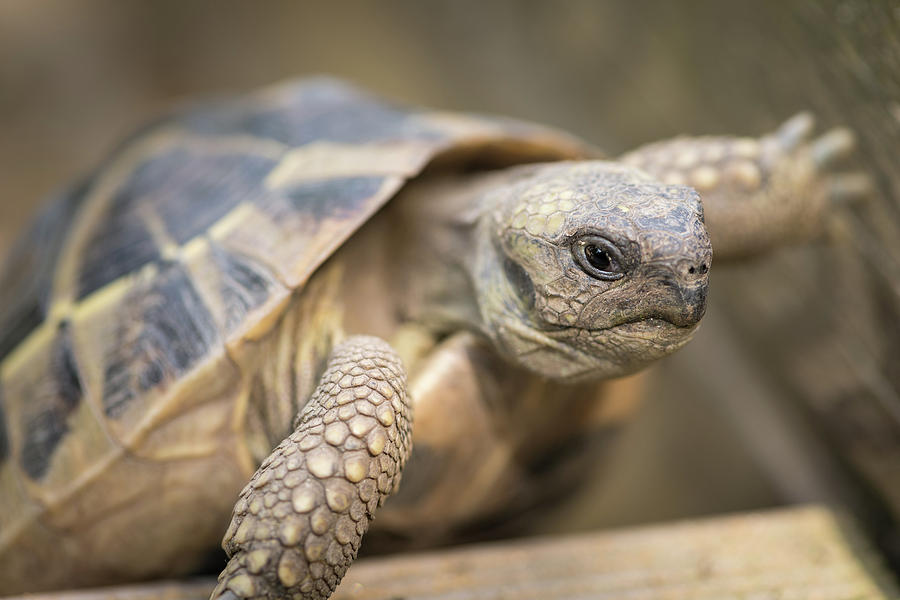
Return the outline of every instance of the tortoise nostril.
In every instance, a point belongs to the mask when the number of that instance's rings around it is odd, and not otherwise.
[[[688,273],[691,275],[700,274],[706,274],[708,271],[708,265],[705,263],[703,263],[698,266],[691,265],[688,269]]]

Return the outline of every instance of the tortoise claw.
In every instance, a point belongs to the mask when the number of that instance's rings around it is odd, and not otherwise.
[[[855,134],[846,127],[838,127],[827,132],[810,142],[808,146],[809,158],[817,172],[822,174],[825,192],[829,204],[833,207],[849,205],[869,197],[874,192],[874,185],[871,176],[861,172],[842,172],[834,170],[836,166],[853,155],[857,146]]]
[[[783,150],[789,152],[798,147],[811,136],[815,126],[815,119],[810,112],[802,112],[787,120],[775,133],[775,136]]]
[[[854,203],[868,197],[872,192],[874,187],[871,177],[861,172],[842,172],[836,169],[841,162],[851,157],[856,149],[856,135],[846,127],[838,127],[830,130],[814,139],[810,139],[813,131],[815,119],[809,112],[803,112],[791,118],[769,137],[770,160],[774,162],[783,160],[788,164],[792,157],[802,157],[811,163],[813,176],[820,181],[826,198],[830,207],[838,207]]]
[[[810,150],[813,162],[818,170],[825,170],[838,161],[851,155],[856,147],[856,136],[847,128],[836,128],[824,134],[811,143]]]

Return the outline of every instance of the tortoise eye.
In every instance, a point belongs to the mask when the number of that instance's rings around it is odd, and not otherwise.
[[[592,244],[585,245],[584,251],[586,258],[590,265],[596,269],[602,271],[609,272],[612,266],[612,259],[607,251]]]
[[[576,262],[585,273],[597,279],[610,281],[619,279],[625,275],[621,252],[610,241],[598,236],[584,236],[577,240],[573,247],[573,256]]]

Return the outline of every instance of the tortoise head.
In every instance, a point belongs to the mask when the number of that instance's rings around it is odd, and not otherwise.
[[[523,168],[508,184],[490,190],[485,206],[492,207],[483,217],[475,278],[480,312],[489,334],[508,359],[542,375],[568,381],[613,377],[633,372],[683,346],[691,337],[705,311],[709,270],[712,254],[699,196],[691,187],[660,184],[641,171],[615,164],[600,161],[541,165]]]

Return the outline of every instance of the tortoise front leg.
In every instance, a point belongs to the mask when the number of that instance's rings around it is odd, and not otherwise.
[[[806,240],[821,232],[835,206],[864,197],[871,190],[868,177],[858,173],[832,172],[835,164],[848,157],[854,149],[854,138],[849,130],[838,128],[811,141],[814,122],[809,114],[800,114],[785,122],[777,131],[759,138],[713,137],[682,137],[643,146],[620,157],[627,164],[640,168],[665,183],[690,185],[699,192],[703,201],[706,222],[716,258],[740,257],[760,253],[783,244]]]
[[[222,544],[230,558],[211,599],[325,599],[334,591],[356,554],[376,508],[398,487],[401,471],[411,451],[411,407],[407,393],[406,374],[397,354],[380,338],[352,337],[335,348],[317,389],[296,419],[294,432],[277,446],[244,488],[235,506],[232,520]]]

